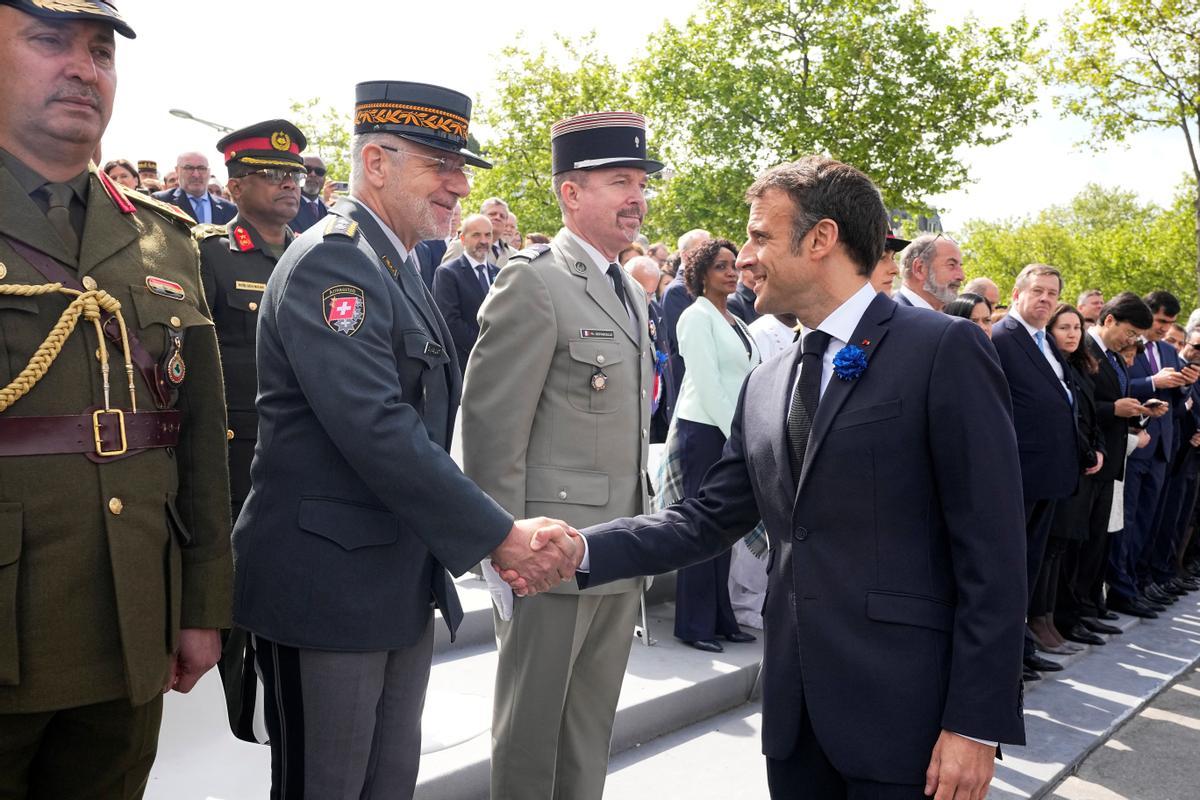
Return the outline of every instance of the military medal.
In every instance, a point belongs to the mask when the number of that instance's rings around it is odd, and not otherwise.
[[[597,367],[590,380],[591,387],[594,391],[599,392],[606,389],[608,377],[601,369]]]
[[[181,350],[182,344],[180,335],[174,335],[172,338],[172,354],[167,363],[166,374],[167,379],[172,385],[177,387],[181,385],[186,377],[186,366],[181,355]]]

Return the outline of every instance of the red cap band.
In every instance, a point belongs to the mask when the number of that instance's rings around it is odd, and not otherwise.
[[[276,145],[283,141],[276,142],[272,137],[263,137],[249,138],[229,143],[224,152],[225,159],[228,163],[236,154],[246,150],[286,152],[298,155],[300,151],[298,144],[289,137],[285,136],[287,147],[282,149]]]

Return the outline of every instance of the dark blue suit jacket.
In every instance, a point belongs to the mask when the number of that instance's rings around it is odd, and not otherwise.
[[[1145,427],[1151,438],[1150,444],[1144,448],[1138,448],[1130,455],[1129,459],[1170,461],[1174,458],[1178,445],[1175,434],[1178,412],[1176,405],[1186,401],[1186,389],[1155,389],[1149,379],[1154,372],[1145,353],[1137,356],[1129,372],[1131,395],[1140,401],[1156,398],[1172,404],[1172,411],[1160,417],[1149,419]],[[1147,347],[1155,347],[1160,368],[1169,367],[1179,369],[1180,361],[1174,348],[1161,342],[1147,342]]]
[[[1017,319],[1007,315],[994,329],[992,341],[1001,363],[1011,395],[1013,416],[1019,450],[1023,490],[1026,502],[1069,497],[1075,492],[1082,469],[1080,462],[1077,425],[1074,408],[1052,368],[1038,349],[1031,335]],[[1062,367],[1069,387],[1071,383],[1071,372],[1059,354],[1052,338],[1047,334],[1050,349]]]
[[[679,352],[678,341],[676,330],[679,318],[683,312],[694,302],[694,298],[690,295],[684,283],[682,265],[677,275],[668,286],[663,295],[661,302],[664,326],[666,330],[667,347],[672,385],[671,400],[667,409],[668,421],[673,415],[675,398],[677,398],[682,385],[685,368],[683,359]]]
[[[429,625],[431,599],[436,601],[452,633],[463,612],[446,570],[460,576],[505,539],[513,519],[463,474],[448,454],[462,383],[447,328],[420,279],[404,263],[368,210],[349,198],[332,209],[341,226],[311,228],[290,245],[270,276],[262,298],[257,341],[259,436],[251,469],[252,487],[232,534],[235,568],[234,619],[238,626],[276,642],[295,647],[348,651],[392,650],[414,645]]]
[[[1115,404],[1117,400],[1128,395],[1128,391],[1122,391],[1118,368],[1091,336],[1085,333],[1082,341],[1099,363],[1099,370],[1092,377],[1094,402],[1097,422],[1104,440],[1105,460],[1104,466],[1095,475],[1096,480],[1122,480],[1124,475],[1126,440],[1132,419],[1115,415]],[[1119,368],[1128,373],[1123,364]]]
[[[913,308],[913,304],[909,298],[898,290],[892,297],[893,301],[902,306]]]
[[[785,759],[795,748],[802,708],[806,707],[818,741],[839,772],[887,783],[922,783],[933,745],[942,729],[1003,743],[1024,742],[1020,672],[1026,598],[1024,528],[1015,439],[1004,376],[984,334],[965,320],[898,306],[885,296],[875,296],[852,336],[870,361],[856,380],[831,379],[818,408],[800,476],[790,473],[786,420],[797,371],[799,347],[766,362],[747,376],[722,459],[708,472],[700,495],[659,513],[588,528],[590,572],[577,575],[588,586],[626,576],[660,573],[710,558],[733,544],[762,518],[770,540],[763,674],[763,753]]]
[[[182,189],[177,188],[152,194],[155,199],[175,205],[179,208],[188,216],[196,221],[196,211]],[[211,208],[212,224],[222,225],[233,219],[237,213],[237,206],[231,202],[209,194]]]
[[[434,239],[420,241],[414,249],[414,254],[417,260],[422,279],[432,292],[435,274],[438,267],[441,263],[447,249],[447,242],[442,239]],[[461,365],[465,368],[465,364]]]
[[[479,335],[478,311],[486,295],[468,258],[464,255],[436,268],[433,281],[433,295],[450,332],[458,358],[460,372],[464,373],[469,355]],[[498,268],[489,263],[487,268],[493,282],[498,274]]]
[[[324,201],[319,198],[315,203],[308,200],[305,195],[301,194],[300,199],[300,205],[297,216],[288,224],[296,234],[302,233],[328,215],[329,211]]]
[[[757,296],[753,290],[743,284],[739,280],[736,291],[727,298],[728,311],[749,325],[761,316],[754,307]]]

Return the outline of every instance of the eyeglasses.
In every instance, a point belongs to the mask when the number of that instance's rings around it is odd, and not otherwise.
[[[178,172],[209,172],[209,165],[188,165],[186,164],[178,166]]]
[[[386,145],[380,144],[380,147],[391,152],[400,153],[406,156],[412,156],[438,163],[437,171],[438,177],[446,178],[451,177],[459,172],[469,180],[475,176],[475,169],[471,166],[464,163],[460,163],[447,158],[430,156]]]
[[[327,172],[326,168],[313,166],[306,167],[307,174],[308,173],[314,174],[320,177],[324,177]]]
[[[247,173],[241,177],[256,175],[261,177],[268,183],[274,185],[280,185],[288,181],[296,182],[299,174],[295,171],[286,169],[279,168],[277,169],[262,169]]]

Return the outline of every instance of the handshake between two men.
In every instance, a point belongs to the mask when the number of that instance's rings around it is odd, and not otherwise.
[[[578,531],[563,521],[544,517],[516,520],[510,533],[491,555],[492,562],[501,578],[509,584],[517,596],[529,596],[552,589],[560,583],[573,578],[586,552],[582,537]]]

